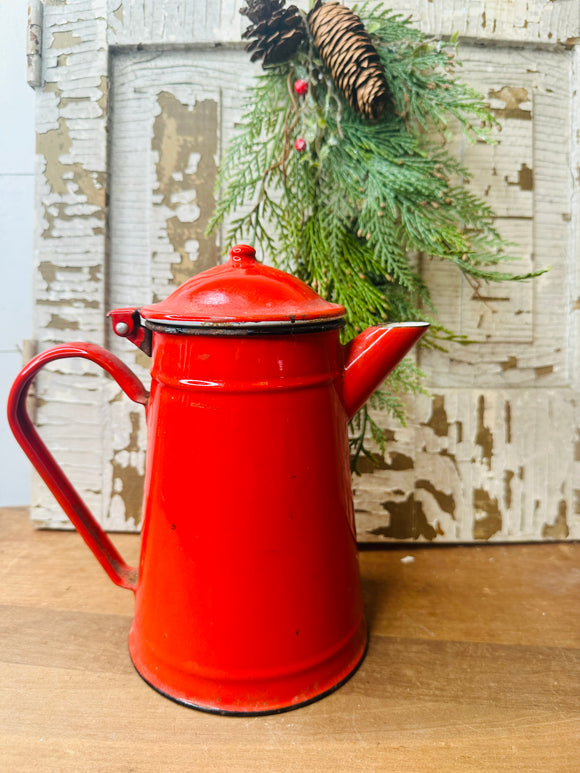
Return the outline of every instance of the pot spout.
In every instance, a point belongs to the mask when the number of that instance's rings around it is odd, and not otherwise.
[[[360,409],[369,397],[426,331],[430,325],[425,322],[411,322],[387,324],[368,328],[345,346],[345,364],[343,374],[343,403],[349,419]]]

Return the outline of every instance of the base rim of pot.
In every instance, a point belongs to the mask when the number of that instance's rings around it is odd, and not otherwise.
[[[348,673],[335,684],[323,691],[298,703],[294,703],[274,708],[256,710],[252,709],[244,710],[223,709],[212,706],[200,704],[175,696],[156,685],[140,672],[129,650],[131,661],[137,673],[146,684],[159,694],[175,703],[191,709],[205,713],[223,716],[242,717],[252,717],[272,715],[284,713],[305,707],[325,698],[339,689],[354,676],[362,664],[368,651],[369,641],[368,628],[365,632],[365,642],[360,656]]]

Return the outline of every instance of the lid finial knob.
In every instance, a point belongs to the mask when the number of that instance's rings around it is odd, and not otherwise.
[[[252,246],[244,244],[238,244],[230,249],[229,254],[234,265],[242,265],[243,263],[252,262],[252,263],[256,261],[255,250]]]

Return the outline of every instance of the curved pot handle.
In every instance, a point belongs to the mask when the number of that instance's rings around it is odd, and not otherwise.
[[[127,565],[54,459],[36,431],[26,410],[26,397],[31,383],[39,370],[49,362],[63,358],[81,357],[96,363],[109,373],[131,400],[146,406],[149,395],[143,384],[120,359],[101,347],[93,344],[76,342],[56,346],[34,357],[21,371],[13,384],[8,401],[8,420],[16,439],[75,527],[114,583],[128,589],[135,590],[137,582],[137,569]]]

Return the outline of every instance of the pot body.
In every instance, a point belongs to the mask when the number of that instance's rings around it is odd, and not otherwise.
[[[357,668],[366,650],[366,628],[363,615],[350,478],[347,421],[426,330],[425,323],[380,325],[363,332],[344,348],[339,342],[339,328],[344,322],[345,307],[324,300],[297,278],[256,262],[254,248],[239,244],[230,250],[230,261],[190,278],[165,300],[150,306],[112,310],[113,330],[153,357],[151,394],[119,358],[93,343],[72,342],[41,352],[25,366],[13,384],[8,401],[8,418],[16,439],[113,582],[135,592],[136,606],[128,644],[133,662],[144,679],[163,694],[187,705],[219,713],[259,714],[287,710],[315,700],[339,686]],[[125,563],[37,433],[26,408],[28,390],[39,370],[49,363],[76,356],[98,364],[114,378],[124,393],[147,410],[148,442],[141,555],[138,570]]]
[[[343,355],[337,328],[320,332],[242,336],[154,332],[152,386],[148,409],[148,449],[141,552],[135,614],[129,641],[131,657],[139,673],[156,689],[179,702],[219,713],[267,713],[292,708],[316,699],[338,686],[355,670],[366,650],[366,629],[363,616],[350,479],[346,413],[341,400]]]

